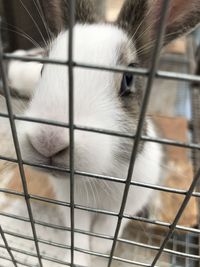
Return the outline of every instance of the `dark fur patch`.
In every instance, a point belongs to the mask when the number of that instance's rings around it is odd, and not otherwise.
[[[44,0],[40,0],[44,13],[45,18],[49,27],[51,31],[55,36],[63,30],[67,28],[69,24],[69,0],[50,0],[48,1]],[[97,21],[97,15],[95,11],[95,9],[94,2],[90,0],[77,0],[76,3],[76,8],[75,21],[81,23],[93,23]]]
[[[121,10],[116,23],[121,28],[127,32],[129,36],[135,43],[137,49],[138,51],[149,38],[149,33],[148,31],[144,34],[141,37],[141,33],[146,31],[145,30],[146,22],[144,19],[146,13],[147,7],[147,1],[145,0],[126,0]]]

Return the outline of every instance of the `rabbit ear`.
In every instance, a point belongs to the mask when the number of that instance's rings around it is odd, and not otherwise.
[[[68,27],[69,23],[69,0],[40,0],[40,1],[45,19],[50,30],[54,35],[56,35],[61,32],[61,30]],[[94,3],[93,0],[77,0],[76,3],[76,11],[75,18],[76,22],[83,23],[94,23],[97,17],[95,13]]]
[[[143,51],[143,55],[148,55],[151,50],[155,40],[157,31],[159,24],[161,8],[162,8],[163,0],[126,0],[122,8],[117,20],[117,24],[125,30],[130,36],[136,44],[138,50],[144,47]],[[179,36],[187,32],[197,25],[200,21],[200,0],[171,0],[170,3],[165,35],[164,44],[166,44],[173,40]]]

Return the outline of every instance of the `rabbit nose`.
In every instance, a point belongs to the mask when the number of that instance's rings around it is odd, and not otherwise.
[[[36,151],[43,156],[47,158],[51,158],[55,156],[61,152],[68,149],[69,145],[69,142],[68,131],[59,131],[59,129],[46,129],[44,130],[40,130],[39,133],[35,134],[29,135],[29,140],[31,144]]]

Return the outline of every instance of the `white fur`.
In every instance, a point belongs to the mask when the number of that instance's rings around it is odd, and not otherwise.
[[[118,90],[114,81],[116,73],[88,69],[74,68],[74,116],[75,124],[85,126],[118,131],[123,131],[119,121],[126,117],[121,105],[121,101],[118,97]],[[107,135],[80,131],[75,131],[75,169],[97,174],[114,176],[126,179],[129,162],[117,162],[115,153],[120,142],[120,138]],[[126,34],[115,26],[107,25],[76,25],[74,40],[74,60],[80,62],[112,66],[117,64],[120,48],[129,41]],[[68,84],[68,71],[66,66],[46,65],[42,77],[34,93],[33,98],[25,115],[35,117],[60,121],[68,123],[68,95],[69,91]],[[69,155],[55,154],[69,146],[69,136],[68,129],[40,124],[21,122],[18,126],[19,135],[24,159],[32,162],[48,164],[47,157],[52,157],[52,163],[56,165],[64,165],[69,168]],[[115,212],[119,212],[124,188],[123,184],[104,181],[89,180],[85,177],[75,176],[75,204],[83,205]],[[161,151],[158,145],[154,143],[146,143],[143,151],[137,158],[132,181],[147,182],[154,185],[159,179]],[[103,215],[84,212],[80,210],[75,210],[75,228],[89,230],[103,234],[113,235],[116,227],[117,217]],[[134,215],[146,205],[152,191],[141,187],[131,186],[126,207],[126,213]],[[75,246],[105,253],[111,249],[111,242],[75,234]],[[50,54],[51,59],[67,60],[68,42],[68,31],[60,34],[53,44]],[[70,202],[69,177],[59,177],[55,176],[51,176],[51,181],[55,191],[57,199]],[[57,208],[57,218],[64,222],[66,226],[70,226],[68,208]],[[75,257],[75,263],[90,266],[90,257],[76,252]],[[156,136],[152,123],[148,121],[148,132],[152,137]],[[41,205],[37,210],[37,214],[41,214],[44,210]],[[131,63],[137,59],[134,52],[130,59]],[[123,219],[121,230],[122,231],[127,221]],[[63,238],[68,242],[70,237],[66,234]],[[47,216],[50,223],[52,218]],[[70,260],[68,255],[65,260]],[[51,208],[47,214],[51,214]]]
[[[14,89],[18,91],[21,96],[30,97],[33,91],[33,88],[36,88],[36,86],[40,77],[41,67],[42,69],[42,65],[41,63],[31,62],[27,62],[25,63],[21,61],[17,60],[13,60],[9,65],[8,72],[8,76],[9,86]],[[19,50],[15,52],[12,54],[15,56],[26,56],[28,52],[21,50]]]

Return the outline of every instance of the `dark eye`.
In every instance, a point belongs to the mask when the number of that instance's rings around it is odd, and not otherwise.
[[[120,91],[119,95],[122,97],[124,96],[128,96],[131,92],[131,90],[134,80],[134,75],[131,73],[124,73],[123,75]],[[128,66],[130,67],[136,67],[136,64],[133,63]]]

